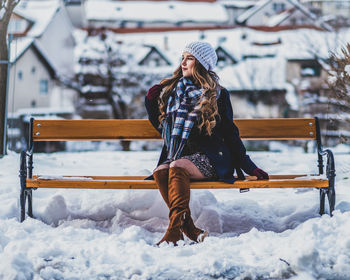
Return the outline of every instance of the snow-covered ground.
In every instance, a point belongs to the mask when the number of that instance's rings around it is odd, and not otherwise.
[[[350,279],[350,152],[335,154],[337,175],[336,180],[337,203],[333,217],[318,215],[319,197],[317,190],[277,189],[252,190],[242,194],[235,190],[194,190],[191,194],[191,206],[193,218],[198,226],[209,230],[210,236],[203,243],[191,245],[186,241],[176,248],[166,244],[159,248],[153,245],[162,237],[167,225],[167,208],[156,190],[71,190],[63,189],[34,191],[34,219],[27,218],[24,223],[18,223],[19,180],[18,176],[19,154],[11,153],[0,160],[0,279],[306,279]],[[100,151],[96,152],[36,154],[34,161],[34,173],[42,175],[149,175],[157,160],[159,151],[142,152]],[[294,173],[317,173],[315,154],[306,154],[297,149],[280,153],[264,152],[250,152],[251,157],[257,164],[271,174]]]

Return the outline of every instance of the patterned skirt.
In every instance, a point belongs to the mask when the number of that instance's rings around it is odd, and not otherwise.
[[[196,153],[189,155],[188,155],[181,157],[181,158],[190,160],[200,171],[206,178],[213,178],[211,179],[217,178],[217,175],[215,169],[211,164],[208,157],[203,153],[201,152],[196,152]]]
[[[211,179],[215,179],[218,177],[216,173],[215,169],[210,162],[209,159],[204,153],[200,152],[195,152],[195,153],[187,155],[181,156],[180,159],[186,159],[192,162],[206,178]],[[171,160],[166,160],[161,164],[170,164]]]

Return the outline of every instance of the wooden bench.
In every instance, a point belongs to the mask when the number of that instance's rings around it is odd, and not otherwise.
[[[156,189],[156,183],[151,180],[144,180],[146,176],[92,176],[77,176],[70,176],[42,177],[33,174],[33,159],[34,143],[40,141],[67,141],[84,140],[91,141],[114,140],[161,140],[160,134],[152,126],[148,120],[37,120],[31,119],[29,141],[29,148],[21,153],[20,174],[21,189],[20,196],[20,218],[22,222],[25,218],[26,202],[28,200],[27,215],[33,218],[32,207],[32,190],[40,188],[104,189]],[[240,180],[232,184],[213,181],[203,181],[191,182],[191,189],[203,189],[234,188],[242,190],[253,188],[320,188],[320,215],[325,213],[325,195],[328,199],[330,215],[334,209],[335,199],[334,181],[335,173],[335,165],[332,151],[322,149],[319,124],[317,118],[295,118],[293,119],[237,119],[233,120],[240,130],[240,138],[248,140],[294,140],[303,139],[316,141],[319,174],[305,178],[306,174],[294,175],[270,175],[270,180],[258,180],[252,176],[247,176],[245,180]],[[323,156],[327,156],[326,178],[315,177],[324,173]]]

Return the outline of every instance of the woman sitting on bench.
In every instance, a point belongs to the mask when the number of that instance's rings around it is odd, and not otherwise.
[[[241,169],[250,175],[255,176],[259,179],[268,179],[268,174],[257,167],[246,153],[246,150],[240,138],[238,129],[233,122],[232,108],[228,91],[219,85],[217,75],[212,70],[216,64],[217,58],[216,51],[206,42],[194,42],[187,45],[183,51],[181,64],[175,71],[172,76],[163,80],[158,84],[150,88],[146,96],[145,103],[151,124],[163,135],[164,143],[157,167],[153,172],[153,176],[163,198],[169,209],[169,226],[164,236],[157,244],[164,242],[171,242],[175,245],[179,240],[183,240],[183,234],[195,242],[201,242],[209,233],[194,226],[189,207],[190,195],[190,180],[217,180],[232,183],[236,180],[233,175],[235,169],[239,179],[244,179]]]

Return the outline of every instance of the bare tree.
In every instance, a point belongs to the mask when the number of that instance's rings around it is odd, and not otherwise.
[[[346,80],[349,74],[346,74],[346,63],[350,63],[349,55],[345,55],[350,52],[347,46],[340,52],[341,47],[345,45],[346,34],[339,24],[338,26],[333,26],[333,32],[324,32],[316,34],[312,40],[306,34],[304,40],[305,49],[310,55],[310,60],[314,60],[318,64],[315,68],[320,67],[320,71],[319,76],[305,76],[300,84],[304,84],[305,88],[299,88],[303,94],[303,108],[300,114],[318,116],[323,134],[323,138],[325,145],[334,145],[348,142],[350,134],[349,124],[350,118],[349,103],[346,99],[346,94],[349,100],[349,92],[346,92],[346,87],[349,85],[350,79]],[[320,35],[322,37],[316,38]]]
[[[77,57],[77,63],[76,72],[74,77],[59,77],[60,82],[66,86],[75,90],[79,94],[78,111],[83,118],[106,118],[110,117],[115,119],[138,118],[142,118],[146,117],[146,111],[143,105],[143,99],[149,87],[163,78],[170,73],[158,74],[153,74],[146,71],[132,69],[135,61],[130,56],[130,51],[121,50],[121,44],[118,40],[118,35],[110,32],[97,32],[95,35],[91,30],[80,46],[81,53]],[[129,141],[121,141],[124,151],[129,149]],[[123,67],[128,67],[128,71],[120,69]],[[105,104],[111,109],[106,109]]]
[[[329,74],[328,85],[331,91],[331,97],[337,101],[340,106],[338,107],[340,116],[343,119],[347,122],[347,126],[350,126],[350,63],[350,45],[349,43],[344,47],[343,47],[340,54],[333,53],[330,58],[330,67]],[[342,143],[349,141],[349,135],[344,135],[346,134],[342,133],[340,135]]]
[[[0,61],[8,61],[7,35],[7,30],[11,15],[15,7],[19,2],[19,0],[0,0]],[[7,67],[8,67],[6,63],[1,63],[0,66],[0,156],[3,156],[5,149],[6,144],[4,140],[4,136],[6,132],[5,122],[6,104],[7,104],[6,99],[7,77],[8,73],[7,72]]]

